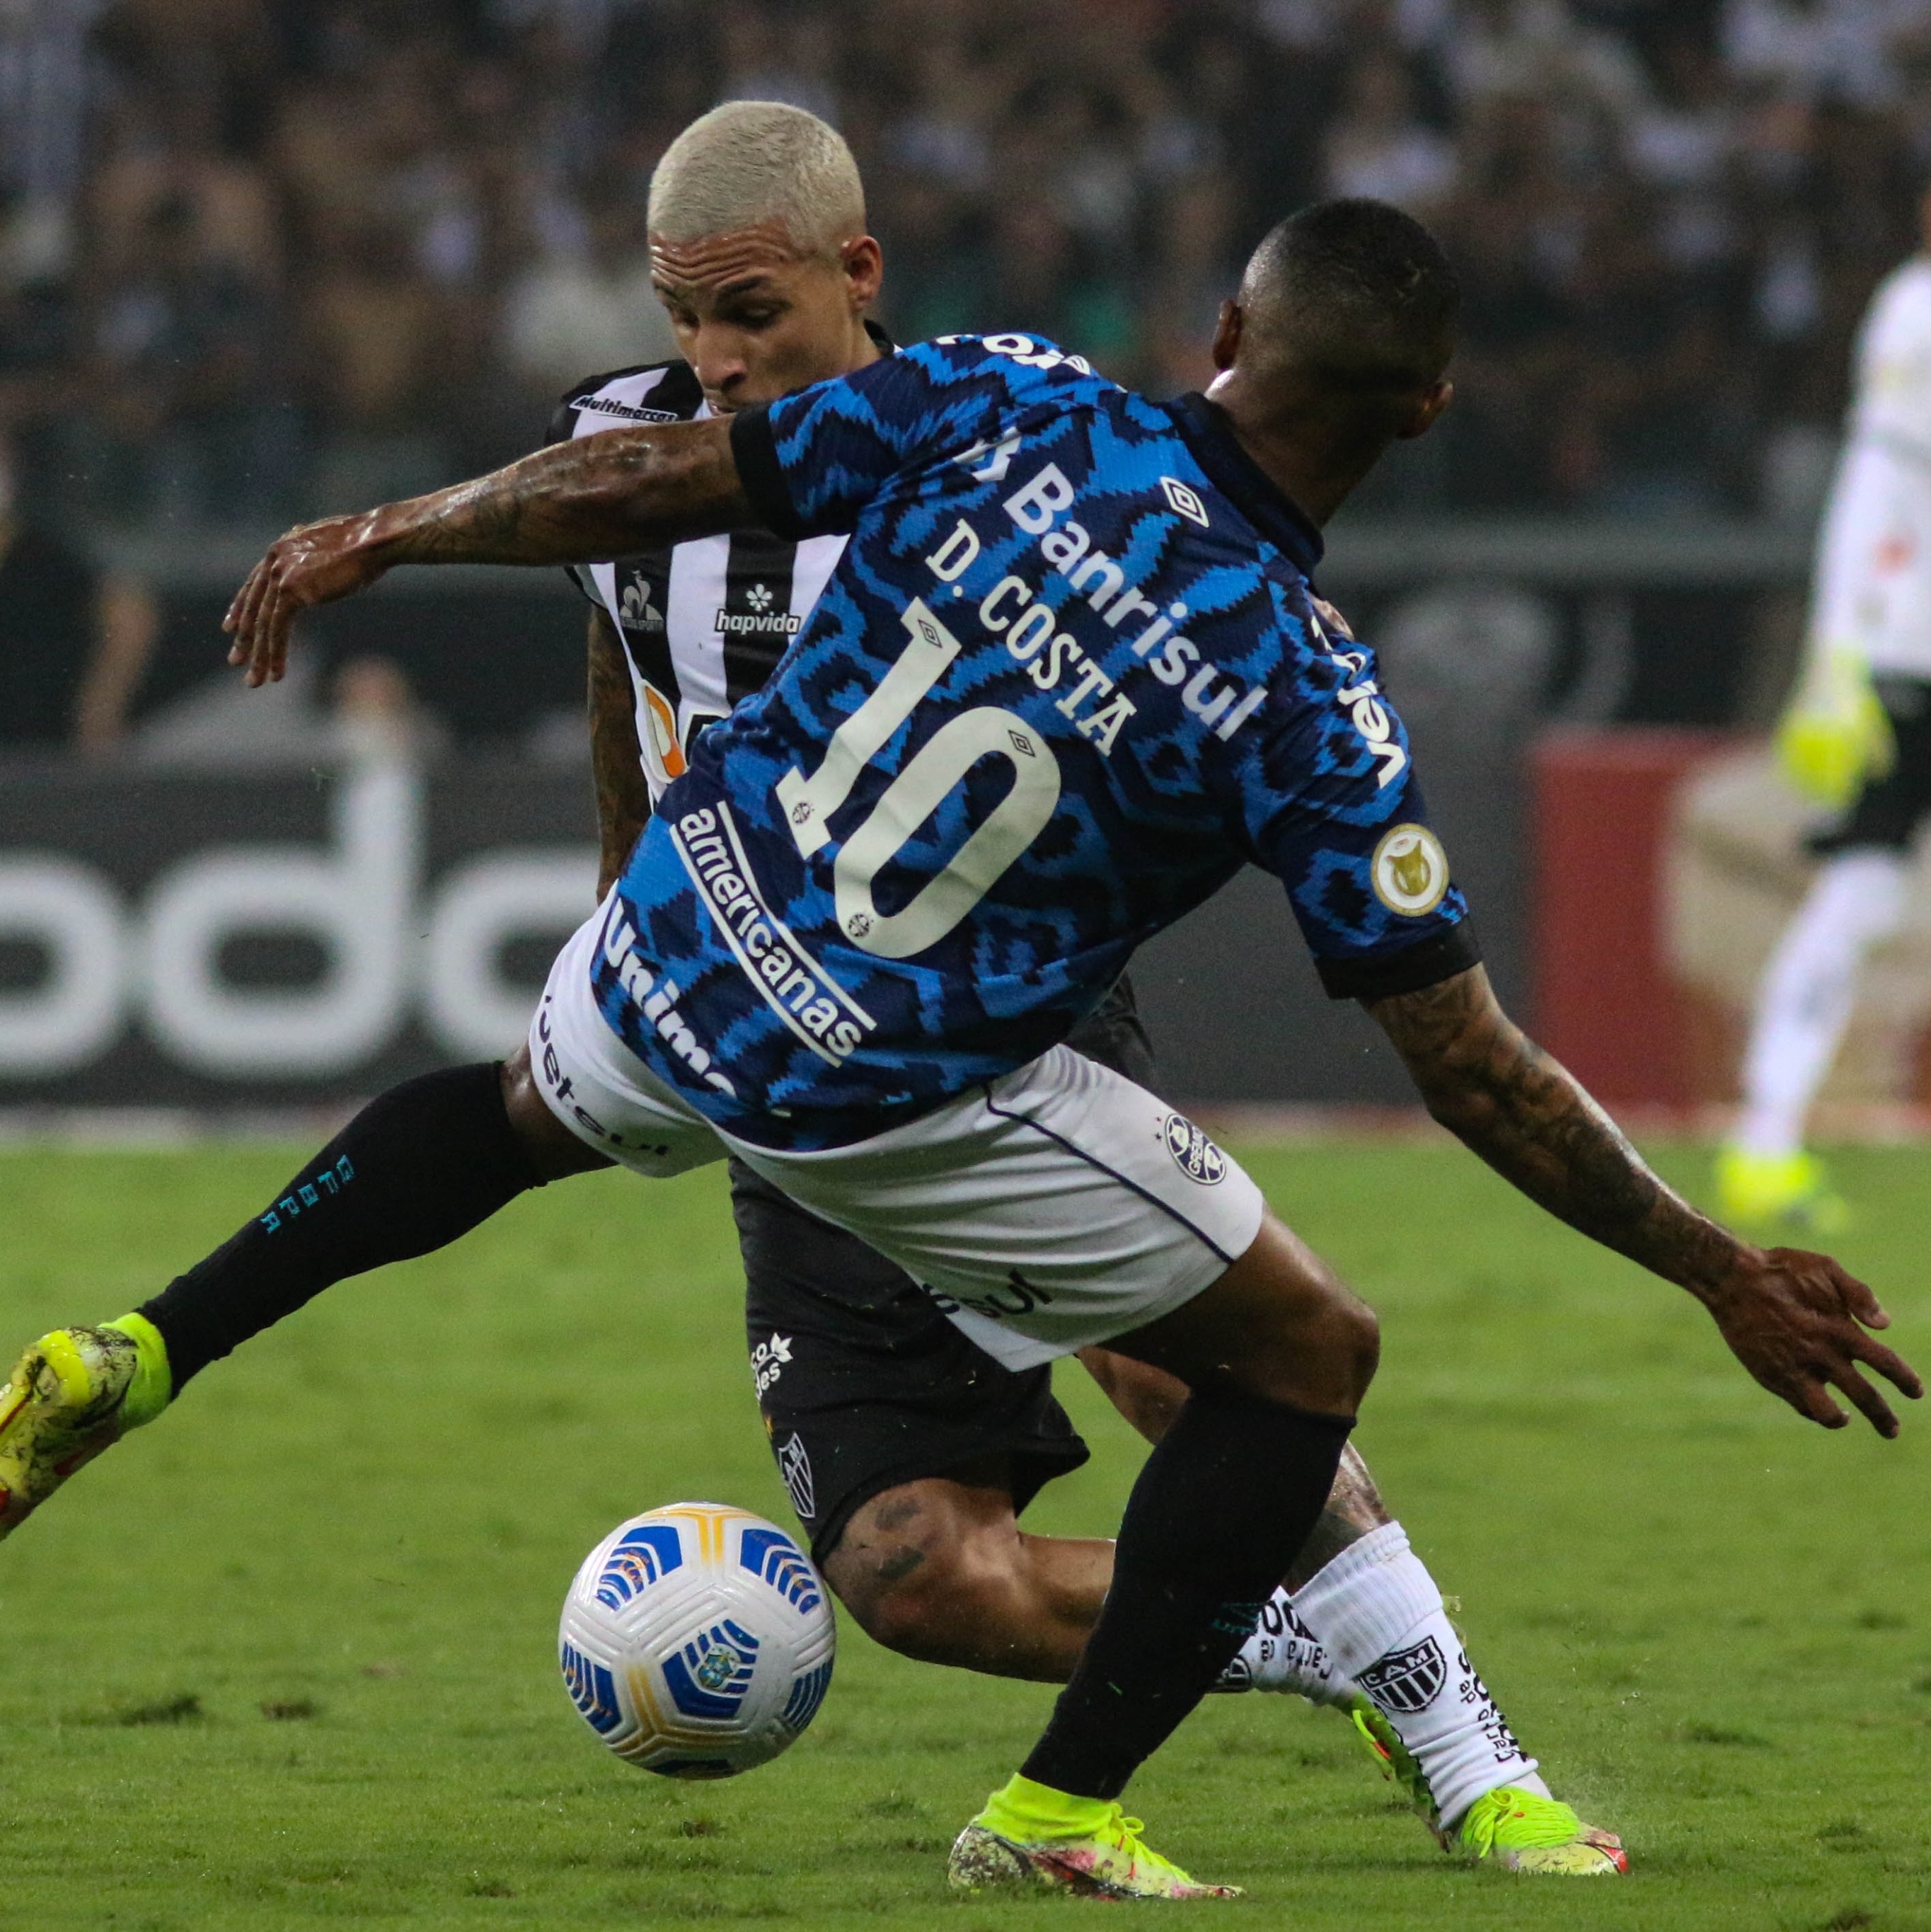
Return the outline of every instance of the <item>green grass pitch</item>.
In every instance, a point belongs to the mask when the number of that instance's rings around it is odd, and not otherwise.
[[[717,1171],[662,1186],[600,1176],[528,1198],[450,1252],[346,1285],[202,1379],[172,1414],[114,1452],[0,1552],[0,1932],[44,1928],[589,1927],[693,1920],[978,1931],[1067,1902],[953,1902],[943,1886],[947,1843],[1036,1732],[1050,1694],[904,1662],[844,1625],[836,1681],[815,1728],[779,1763],[728,1784],[676,1786],[607,1756],[569,1708],[553,1658],[559,1599],[584,1550],[624,1514],[687,1496],[736,1502],[787,1522],[743,1358],[736,1257]],[[1384,1366],[1359,1440],[1459,1612],[1477,1661],[1558,1789],[1627,1837],[1636,1869],[1623,1883],[1540,1886],[1451,1865],[1400,1813],[1339,1719],[1272,1696],[1212,1700],[1141,1774],[1131,1796],[1159,1845],[1197,1871],[1249,1888],[1231,1924],[1303,1928],[1931,1928],[1931,1563],[1926,1491],[1931,1414],[1909,1414],[1902,1444],[1809,1429],[1750,1384],[1690,1302],[1542,1219],[1447,1144],[1249,1150],[1270,1198],[1376,1303],[1385,1324]],[[14,1151],[0,1157],[0,1346],[131,1306],[256,1208],[292,1168],[292,1150],[219,1147],[160,1154]],[[1903,1348],[1931,1364],[1922,1222],[1931,1155],[1900,1150],[1846,1155],[1840,1169],[1861,1217],[1843,1250],[1890,1301]],[[1030,1515],[1035,1528],[1104,1533],[1114,1525],[1138,1452],[1072,1369],[1061,1384],[1098,1453]]]

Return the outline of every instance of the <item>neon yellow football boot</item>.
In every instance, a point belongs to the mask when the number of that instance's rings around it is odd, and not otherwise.
[[[1444,1850],[1528,1875],[1606,1876],[1627,1872],[1627,1856],[1615,1834],[1582,1823],[1573,1808],[1552,1798],[1505,1786],[1477,1800],[1453,1831],[1444,1829],[1421,1768],[1380,1710],[1366,1696],[1357,1696],[1343,1708],[1387,1778],[1398,1786]]]
[[[1627,1874],[1628,1858],[1617,1834],[1582,1823],[1573,1808],[1559,1801],[1507,1786],[1486,1794],[1473,1804],[1454,1831],[1444,1838],[1445,1848],[1512,1871],[1531,1874],[1567,1876],[1605,1876]]]
[[[1730,1145],[1718,1153],[1715,1174],[1719,1215],[1726,1221],[1762,1227],[1786,1226],[1826,1236],[1842,1232],[1849,1219],[1847,1204],[1829,1186],[1822,1163],[1813,1154],[1802,1151],[1788,1155],[1760,1155]]]
[[[1241,1896],[1240,1888],[1202,1884],[1144,1844],[1141,1821],[1126,1817],[1119,1803],[1072,1796],[1015,1774],[960,1834],[950,1853],[947,1876],[952,1888],[968,1894],[998,1887],[1036,1886],[1098,1899],[1221,1900]]]
[[[103,1325],[55,1330],[28,1346],[18,1360],[0,1396],[0,1538],[9,1534],[73,1474],[133,1428],[149,1421],[166,1406],[172,1391],[165,1343],[151,1324],[136,1313]]]

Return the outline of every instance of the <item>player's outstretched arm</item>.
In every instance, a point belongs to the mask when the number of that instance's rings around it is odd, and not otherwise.
[[[1831,1428],[1849,1420],[1828,1390],[1834,1385],[1887,1438],[1898,1433],[1896,1417],[1858,1365],[1870,1366],[1914,1400],[1923,1392],[1919,1378],[1898,1355],[1865,1334],[1890,1322],[1871,1291],[1827,1257],[1795,1250],[1758,1250],[1705,1216],[1663,1183],[1572,1075],[1521,1032],[1502,1010],[1479,966],[1421,991],[1364,1003],[1401,1054],[1432,1115],[1524,1193],[1570,1225],[1689,1291],[1708,1308],[1732,1351],[1761,1383],[1808,1418]]]
[[[539,566],[591,561],[757,522],[738,476],[725,419],[698,422],[621,428],[551,445],[490,475],[416,498],[299,526],[277,540],[235,596],[223,625],[234,640],[228,656],[252,686],[280,680],[284,670],[289,626],[299,610],[351,596],[399,564],[469,562]]]

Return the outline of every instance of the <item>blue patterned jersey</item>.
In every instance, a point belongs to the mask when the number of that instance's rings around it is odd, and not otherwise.
[[[1477,958],[1441,849],[1426,826],[1405,732],[1378,686],[1375,662],[1311,593],[1320,540],[1201,397],[1160,404],[1127,392],[1043,340],[1010,334],[925,344],[733,419],[733,448],[746,489],[768,525],[786,539],[848,532],[847,550],[812,614],[764,688],[706,731],[635,850],[607,920],[595,974],[601,1010],[631,1049],[723,1128],[760,1144],[809,1148],[862,1138],[1038,1056],[1102,998],[1135,949],[1253,862],[1279,877],[1330,991],[1339,996],[1410,990],[1462,970]]]

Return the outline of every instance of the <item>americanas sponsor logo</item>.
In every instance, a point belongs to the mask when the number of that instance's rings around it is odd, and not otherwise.
[[[1204,1186],[1218,1185],[1225,1177],[1228,1165],[1226,1157],[1200,1127],[1177,1114],[1167,1115],[1161,1130],[1165,1142],[1176,1163],[1190,1180]]]
[[[1392,828],[1378,842],[1370,863],[1375,893],[1389,909],[1403,916],[1420,917],[1432,911],[1440,904],[1447,890],[1450,873],[1445,852],[1435,835],[1425,826],[1409,822]]]
[[[727,806],[684,813],[672,826],[673,844],[700,893],[706,910],[756,989],[793,1033],[829,1065],[839,1066],[877,1024],[807,952],[763,898]]]

